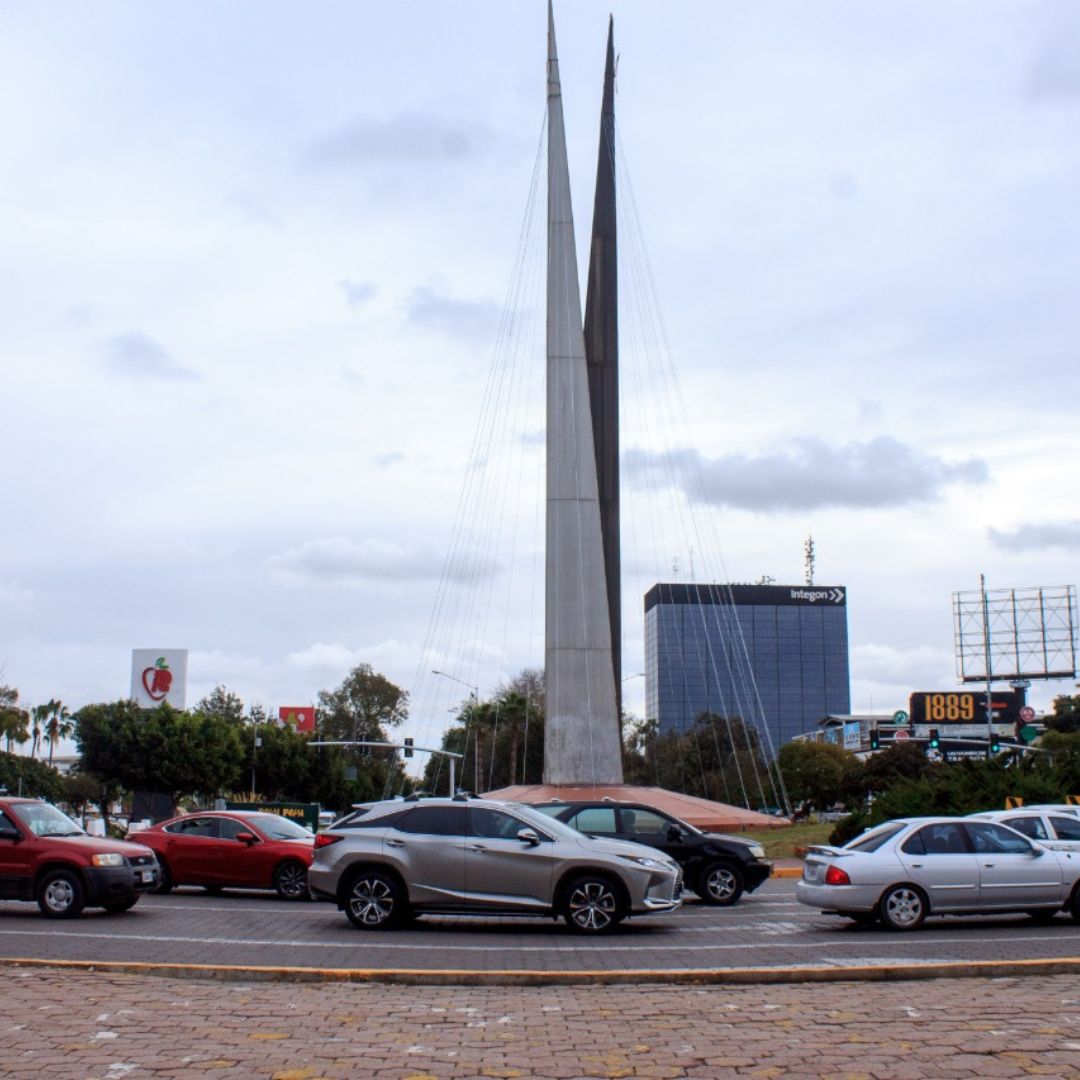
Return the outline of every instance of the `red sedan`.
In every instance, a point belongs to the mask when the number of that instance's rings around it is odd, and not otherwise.
[[[285,900],[308,899],[307,870],[312,860],[314,836],[298,824],[275,814],[263,812],[204,812],[179,816],[128,835],[154,851],[160,865],[160,880],[155,892],[164,893],[178,885],[201,885],[213,893],[227,887],[272,888]]]

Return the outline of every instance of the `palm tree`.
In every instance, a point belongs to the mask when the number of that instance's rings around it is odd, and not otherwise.
[[[45,738],[50,744],[48,763],[51,767],[56,743],[61,739],[69,737],[74,732],[75,726],[68,708],[60,700],[50,700],[46,707],[48,711],[45,732]]]
[[[0,685],[0,735],[5,741],[7,753],[11,752],[13,743],[24,744],[29,738],[29,713],[18,705],[18,691],[13,688]]]
[[[31,746],[31,759],[35,759],[42,737],[44,725],[49,714],[50,703],[34,706],[30,711],[32,723],[31,732],[32,737]]]

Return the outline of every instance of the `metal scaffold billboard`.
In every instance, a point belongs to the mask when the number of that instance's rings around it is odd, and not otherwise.
[[[965,683],[1010,680],[1076,678],[1076,586],[1065,586],[971,591],[953,593],[955,643],[959,678]]]

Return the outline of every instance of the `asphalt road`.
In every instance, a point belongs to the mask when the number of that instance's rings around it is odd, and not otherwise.
[[[826,966],[833,967],[985,960],[991,961],[1080,957],[1080,924],[1063,914],[1046,926],[1022,916],[935,919],[916,933],[891,933],[879,927],[863,928],[802,906],[794,898],[794,880],[773,880],[732,908],[717,910],[689,900],[677,913],[630,920],[611,936],[587,940],[571,933],[562,922],[540,919],[429,917],[402,931],[360,932],[331,904],[280,901],[271,894],[233,891],[213,896],[199,889],[180,889],[167,896],[145,896],[131,912],[116,916],[90,910],[74,921],[49,921],[33,905],[0,901],[0,958],[371,969],[570,971]]]

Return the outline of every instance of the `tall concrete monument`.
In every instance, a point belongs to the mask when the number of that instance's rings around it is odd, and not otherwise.
[[[617,684],[613,645],[618,639],[618,621],[612,619],[610,568],[606,561],[597,460],[611,463],[611,432],[601,428],[610,412],[592,400],[583,328],[561,94],[553,15],[549,1],[548,102],[547,411],[546,627],[545,634],[546,698],[544,783],[549,784],[620,784],[622,780]],[[616,527],[618,504],[618,450],[616,437],[613,462]],[[616,565],[613,589],[618,593],[618,569]],[[610,379],[598,379],[606,390]],[[600,412],[594,435],[594,415]]]

